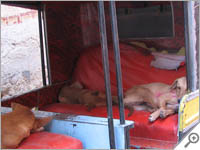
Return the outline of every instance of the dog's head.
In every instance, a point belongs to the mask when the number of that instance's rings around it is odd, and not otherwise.
[[[170,89],[171,91],[175,91],[178,98],[179,99],[185,95],[187,91],[187,82],[186,77],[182,77],[177,79],[172,83],[171,87],[170,85]]]
[[[29,111],[31,110],[27,107],[18,103],[12,102],[11,105],[12,110],[15,111]]]
[[[50,117],[43,117],[41,118],[35,117],[33,113],[30,108],[27,107],[18,103],[13,103],[15,102],[11,103],[11,107],[14,113],[15,112],[21,112],[19,113],[24,114],[23,116],[25,117],[20,119],[24,119],[22,121],[27,119],[30,118],[28,119],[32,118],[33,122],[34,122],[31,129],[30,128],[31,132],[34,132],[41,131],[41,128],[42,130],[44,126],[52,120],[52,119],[51,115]]]
[[[38,132],[44,130],[44,126],[49,123],[52,119],[51,115],[50,117],[44,117],[40,118],[36,117],[35,120],[34,125],[33,123],[33,128],[31,130],[32,134],[34,132]]]
[[[83,89],[83,85],[78,81],[75,82],[70,85],[71,88],[76,88]]]
[[[1,115],[2,119],[1,118],[2,130],[2,135],[1,133],[2,139],[2,148],[11,148],[9,149],[15,148],[19,145],[22,140],[30,135],[30,131],[31,132],[41,131],[46,124],[50,121],[51,121],[52,117],[47,117],[39,118],[35,117],[34,113],[31,110],[31,109],[23,105],[16,103],[12,102],[14,103],[11,103],[12,112],[9,112]],[[10,137],[14,137],[12,138],[10,140]]]

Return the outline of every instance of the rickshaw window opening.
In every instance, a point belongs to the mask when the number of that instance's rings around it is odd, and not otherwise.
[[[1,53],[2,51],[1,60],[2,65],[1,78],[1,94],[1,100],[3,101],[27,93],[34,90],[39,89],[51,83],[51,81],[49,77],[50,73],[50,68],[49,64],[47,38],[46,31],[45,18],[42,6],[37,3],[28,3],[28,4],[21,2],[10,2],[6,3],[6,2],[1,5],[1,28],[2,34],[1,39]]]

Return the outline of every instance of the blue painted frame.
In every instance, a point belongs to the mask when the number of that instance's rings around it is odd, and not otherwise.
[[[84,150],[85,149],[110,149],[109,134],[108,126],[108,122],[107,118],[99,117],[95,117],[80,115],[65,114],[61,113],[57,113],[42,111],[33,111],[36,117],[42,117],[53,116],[53,120],[48,124],[45,127],[45,131],[71,136],[78,139],[82,142]],[[121,125],[119,119],[113,119],[114,126],[115,138],[116,149],[126,149],[127,136],[129,136],[130,129],[134,127],[134,123],[135,122],[126,120],[125,124]],[[7,113],[12,111],[12,109],[8,107],[1,107],[1,113]]]
[[[108,124],[107,118],[95,117],[85,116],[80,115],[76,116],[68,116],[60,118],[55,117],[52,122],[48,124],[45,128],[47,131],[55,133],[63,134],[74,137],[82,141],[84,150],[85,149],[110,149],[109,137]],[[126,141],[125,141],[127,133],[125,132],[129,132],[129,128],[133,128],[133,121],[126,121],[124,125],[120,125],[120,123],[119,119],[113,119],[114,126],[115,138],[116,149],[125,149]]]

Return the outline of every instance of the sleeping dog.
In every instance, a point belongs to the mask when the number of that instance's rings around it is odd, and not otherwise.
[[[88,111],[96,107],[102,106],[106,106],[106,95],[102,92],[95,90],[93,90],[85,89],[81,83],[77,81],[75,82],[69,86],[67,85],[64,86],[61,90],[58,97],[59,101],[59,102],[69,104],[81,104],[87,107]],[[112,96],[112,100],[115,105],[117,102],[117,98],[116,96]]]
[[[129,116],[132,114],[133,110],[136,106],[141,108],[142,109],[147,109],[147,111],[152,112],[150,116],[149,117],[149,121],[151,122],[155,121],[158,117],[164,118],[171,114],[175,113],[178,108],[178,103],[179,99],[185,95],[187,91],[187,84],[186,77],[182,77],[177,79],[170,85],[162,83],[154,83],[146,84],[135,86],[130,89],[125,93],[124,100],[125,107],[129,108],[130,112],[129,111]]]
[[[1,148],[6,149],[11,149],[15,148],[20,144],[23,139],[29,136],[31,132],[37,132],[43,130],[43,126],[45,126],[50,120],[51,122],[52,117],[36,118],[31,110],[27,107],[17,103],[11,103],[11,106],[13,111],[8,113],[4,114],[1,115]]]
[[[81,104],[86,106],[89,112],[92,108],[94,108],[98,106],[105,106],[106,104],[106,98],[105,94],[96,90],[93,90],[85,89],[81,83],[77,81],[75,82],[69,86],[67,85],[64,86],[61,90],[58,97],[59,101],[59,102],[69,104]],[[113,97],[114,100],[117,98]]]

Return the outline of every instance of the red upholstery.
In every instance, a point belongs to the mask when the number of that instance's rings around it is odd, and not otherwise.
[[[177,114],[173,115],[170,116],[165,119],[159,119],[153,123],[149,123],[148,118],[150,113],[149,112],[141,111],[134,111],[133,115],[127,118],[128,112],[126,108],[125,111],[126,120],[133,120],[135,123],[134,127],[130,132],[130,136],[145,138],[159,140],[170,141],[174,143],[178,142],[177,141],[177,125],[178,119]],[[56,103],[43,107],[42,110],[54,112],[63,113],[86,115],[100,117],[107,117],[107,111],[106,107],[99,107],[92,109],[89,113],[86,108],[86,107],[76,104],[70,105],[68,104]],[[119,119],[119,113],[118,108],[117,106],[113,106],[113,114],[114,118]]]
[[[47,132],[37,132],[32,134],[26,139],[22,142],[18,148],[19,149],[82,149],[83,147],[81,141],[72,137],[60,134],[53,133]]]
[[[150,63],[153,59],[153,55],[145,56],[132,47],[124,44],[120,44],[121,65],[122,69],[122,74],[123,88],[125,92],[129,88],[130,88],[134,85],[140,84],[144,84],[154,82],[161,82],[171,84],[175,79],[186,75],[186,70],[185,66],[180,68],[178,71],[172,71],[157,69],[150,66]],[[169,148],[177,142],[177,127],[178,119],[177,114],[170,116],[163,120],[159,119],[153,123],[148,122],[148,118],[150,113],[143,111],[135,111],[131,117],[127,117],[128,110],[125,110],[127,120],[133,120],[135,124],[134,128],[130,132],[131,139],[138,139],[136,140],[132,140],[131,144],[137,145],[148,146],[144,144],[145,140],[148,144],[150,146],[159,148],[159,145],[171,145],[165,148]],[[104,76],[102,65],[102,58],[101,51],[100,47],[92,47],[82,53],[77,63],[73,77],[80,82],[87,88],[101,91],[105,93]],[[90,113],[83,106],[77,105],[54,104],[47,106],[42,110],[55,112],[66,113],[78,114],[102,117],[107,117],[107,112],[105,107],[94,108]],[[116,95],[117,91],[116,84],[114,54],[112,49],[112,45],[109,45],[109,56],[110,72],[111,86],[112,94]],[[113,112],[114,118],[119,118],[118,108],[114,105]]]
[[[153,82],[161,82],[171,84],[175,79],[180,77],[185,76],[186,72],[185,66],[181,67],[178,71],[172,70],[164,70],[155,68],[150,66],[151,61],[154,59],[152,55],[145,56],[141,53],[137,51],[139,49],[128,45],[120,43],[121,66],[122,70],[122,79],[124,92],[125,91],[133,86],[133,85],[150,83]],[[93,89],[105,92],[104,79],[104,75],[102,65],[102,58],[101,51],[100,47],[92,47],[83,52],[77,63],[73,77],[84,85],[87,87],[85,88]],[[113,48],[112,43],[109,47],[109,61],[110,69],[111,89],[113,94],[116,94],[117,90],[116,85],[115,68]]]

